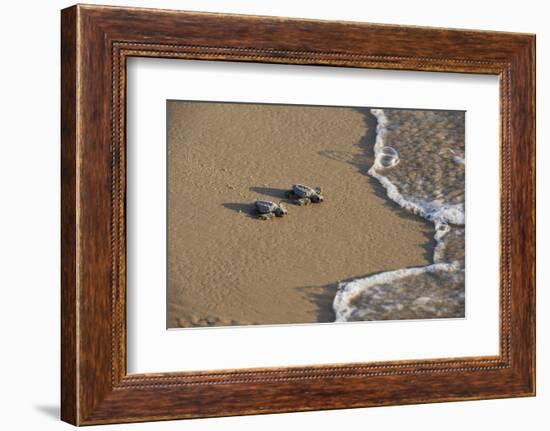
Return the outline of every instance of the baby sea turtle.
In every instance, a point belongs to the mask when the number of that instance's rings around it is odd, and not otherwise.
[[[324,199],[322,195],[321,196],[322,191],[321,187],[312,188],[308,186],[300,184],[294,184],[291,189],[288,193],[289,198],[294,199],[298,205],[306,205],[312,202],[315,203],[321,203]]]
[[[266,220],[275,217],[282,217],[287,214],[287,210],[282,203],[277,204],[271,201],[263,200],[257,200],[255,203],[255,207],[258,214],[258,218],[262,220]]]

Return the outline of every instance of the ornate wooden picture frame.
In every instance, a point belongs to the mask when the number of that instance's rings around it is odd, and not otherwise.
[[[81,425],[375,406],[525,396],[534,396],[535,392],[535,35],[414,27],[110,7],[77,5],[62,11],[61,45],[62,51],[62,151],[62,346],[61,417],[66,422]],[[126,59],[134,56],[183,59],[337,66],[341,67],[470,73],[499,75],[500,81],[501,215],[500,226],[500,355],[492,357],[462,357],[441,359],[217,371],[128,374],[126,370],[126,272],[125,247],[126,137],[125,133]]]

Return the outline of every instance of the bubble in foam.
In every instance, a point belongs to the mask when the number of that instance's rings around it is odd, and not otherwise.
[[[377,156],[379,164],[384,168],[389,168],[397,165],[400,161],[398,153],[393,147],[388,146],[384,146],[380,151],[379,155]]]

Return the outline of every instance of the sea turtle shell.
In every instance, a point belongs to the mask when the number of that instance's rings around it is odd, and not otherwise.
[[[305,185],[299,184],[295,184],[292,186],[292,190],[294,194],[301,198],[309,198],[316,195],[318,193],[313,189]]]
[[[255,206],[258,212],[262,214],[266,214],[274,212],[278,207],[279,206],[275,203],[271,201],[263,200],[258,200],[255,202]]]

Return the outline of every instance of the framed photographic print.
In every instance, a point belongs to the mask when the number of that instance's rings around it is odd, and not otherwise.
[[[81,5],[62,10],[62,420],[81,425],[527,396],[535,395],[535,36],[526,34],[444,29]]]

